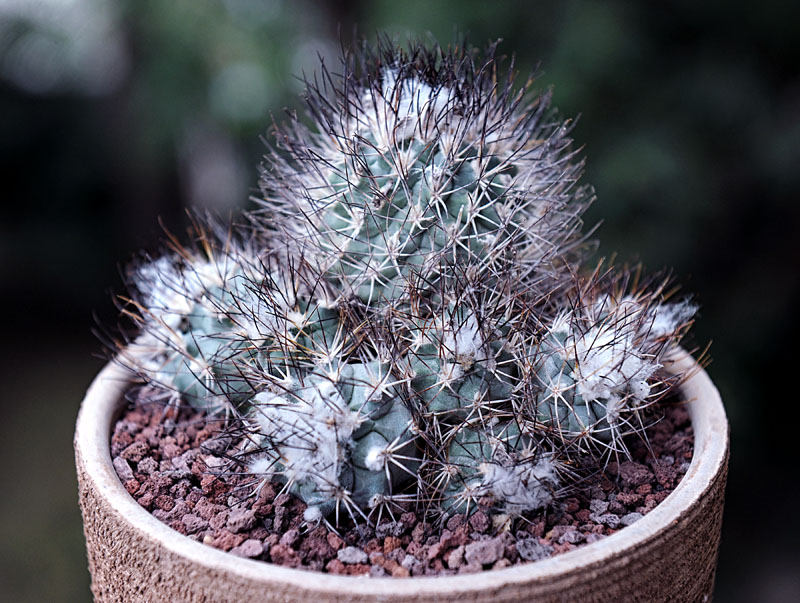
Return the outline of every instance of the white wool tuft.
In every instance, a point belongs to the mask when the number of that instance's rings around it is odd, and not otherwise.
[[[315,505],[309,505],[304,512],[303,517],[305,521],[311,523],[320,521],[322,518],[322,513],[319,507]]]
[[[696,314],[698,307],[686,301],[675,304],[665,304],[656,306],[650,313],[652,322],[647,326],[649,336],[653,338],[659,338],[672,335],[679,327],[687,322]]]
[[[378,472],[384,470],[385,464],[385,450],[379,447],[372,447],[368,452],[365,458],[365,465],[368,470]]]
[[[630,383],[634,381],[638,383],[637,389],[641,400],[648,392],[642,387],[660,366],[640,351],[634,342],[630,330],[620,331],[616,325],[604,324],[593,328],[584,334],[575,334],[573,345],[564,346],[570,354],[575,355],[577,378],[576,391],[587,401],[610,398],[616,396],[623,397]]]
[[[519,513],[536,510],[546,506],[553,500],[552,490],[559,484],[555,463],[550,456],[542,456],[536,460],[526,459],[515,461],[505,455],[496,455],[492,461],[481,466],[483,474],[482,488],[491,493],[510,513]]]
[[[442,342],[443,350],[448,356],[453,357],[460,363],[468,362],[468,363],[484,361],[488,358],[485,341],[479,327],[476,315],[472,311],[462,323],[454,326],[446,326],[442,331]]]
[[[269,475],[273,472],[273,468],[274,464],[271,458],[260,458],[252,462],[251,462],[248,468],[250,473],[257,475]]]
[[[611,296],[603,296],[585,308],[586,319],[595,326],[587,328],[569,312],[564,312],[554,319],[548,331],[558,339],[547,341],[548,348],[560,357],[562,361],[573,367],[571,377],[575,379],[575,392],[587,402],[599,401],[606,405],[606,418],[613,424],[624,410],[643,402],[651,393],[650,380],[662,365],[658,363],[659,339],[674,335],[676,330],[694,314],[696,307],[688,303],[647,306],[629,295],[615,301]]]
[[[359,424],[359,415],[348,408],[335,386],[327,380],[305,386],[297,396],[297,401],[291,402],[285,398],[271,392],[262,392],[256,395],[254,402],[254,415],[260,426],[260,431],[273,449],[268,456],[281,462],[283,475],[290,481],[311,480],[321,492],[332,494],[339,484],[339,473],[346,454],[346,443]]]

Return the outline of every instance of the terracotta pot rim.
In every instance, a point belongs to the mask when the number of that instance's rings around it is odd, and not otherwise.
[[[622,554],[658,537],[704,496],[725,466],[728,447],[728,423],[719,393],[708,376],[685,351],[679,350],[666,365],[672,371],[690,371],[691,375],[682,388],[695,432],[695,450],[688,472],[672,493],[649,513],[635,523],[604,539],[563,554],[535,562],[471,574],[439,577],[383,578],[342,576],[291,568],[238,557],[192,540],[159,521],[137,503],[127,492],[115,473],[111,461],[109,444],[112,425],[123,393],[131,381],[130,372],[114,362],[109,363],[93,381],[83,401],[77,422],[74,444],[79,463],[99,495],[136,531],[173,553],[209,570],[229,572],[247,580],[283,585],[318,593],[336,593],[349,592],[363,596],[440,594],[453,597],[464,593],[489,590],[511,584],[536,582],[583,569],[595,568],[609,558]]]

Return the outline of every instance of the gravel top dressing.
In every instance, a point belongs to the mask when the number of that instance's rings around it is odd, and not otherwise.
[[[442,523],[426,523],[422,515],[409,509],[381,519],[375,528],[363,525],[337,530],[303,520],[306,504],[287,493],[282,493],[280,484],[265,483],[258,490],[252,476],[231,472],[223,454],[233,442],[220,421],[207,419],[204,414],[190,409],[166,410],[163,405],[149,401],[151,390],[143,387],[115,425],[110,447],[114,468],[129,493],[159,520],[192,539],[239,556],[287,566],[342,574],[399,577],[464,573],[504,567],[557,555],[603,538],[637,521],[668,496],[687,471],[693,450],[693,432],[686,409],[680,405],[665,405],[664,418],[647,429],[647,442],[630,441],[632,460],[611,461],[603,473],[594,473],[581,480],[572,493],[547,511],[515,518],[492,510],[492,500],[486,497],[470,516],[454,515]]]

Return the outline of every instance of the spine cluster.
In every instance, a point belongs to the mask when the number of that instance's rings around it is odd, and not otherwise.
[[[642,282],[626,269],[586,269],[591,243],[582,232],[581,215],[593,198],[589,188],[577,184],[583,167],[570,143],[570,123],[557,118],[546,95],[536,95],[499,70],[493,48],[481,57],[470,51],[383,46],[347,56],[341,76],[323,69],[307,91],[308,118],[281,125],[261,171],[262,196],[243,227],[225,230],[213,225],[196,225],[193,245],[176,245],[158,259],[143,258],[131,272],[132,293],[123,308],[139,325],[139,334],[119,349],[119,357],[174,404],[184,401],[210,412],[230,412],[247,436],[231,454],[258,479],[277,480],[308,504],[306,519],[371,521],[409,506],[436,516],[471,512],[483,498],[508,513],[519,514],[545,507],[569,486],[577,466],[597,466],[626,452],[626,440],[641,436],[652,417],[652,409],[681,378],[664,373],[663,361],[687,330],[696,309],[687,302],[667,303],[667,280]]]

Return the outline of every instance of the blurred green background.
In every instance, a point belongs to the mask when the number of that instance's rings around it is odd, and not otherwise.
[[[656,3],[570,1],[364,0],[0,0],[0,156],[3,167],[0,218],[0,296],[6,333],[0,348],[0,455],[6,468],[0,506],[0,598],[6,601],[86,601],[90,599],[71,449],[72,428],[83,391],[102,364],[100,346],[90,333],[95,317],[107,326],[116,320],[110,292],[120,287],[119,268],[140,248],[156,249],[160,220],[175,232],[183,229],[185,207],[204,207],[223,214],[241,208],[256,191],[256,168],[271,119],[299,107],[300,73],[312,73],[320,55],[334,66],[341,42],[352,41],[354,28],[370,39],[380,30],[405,35],[432,35],[445,44],[465,36],[477,46],[502,37],[501,52],[514,53],[522,75],[538,68],[540,88],[554,86],[554,100],[564,116],[581,116],[573,135],[587,155],[586,181],[595,185],[599,199],[586,216],[589,225],[602,218],[600,254],[641,261],[651,270],[671,266],[703,308],[694,333],[698,345],[713,340],[711,374],[726,401],[732,429],[732,460],[716,597],[720,601],[799,601],[800,593],[797,461],[790,427],[797,418],[792,364],[798,340],[800,207],[800,3],[763,0],[757,2],[683,1]]]

